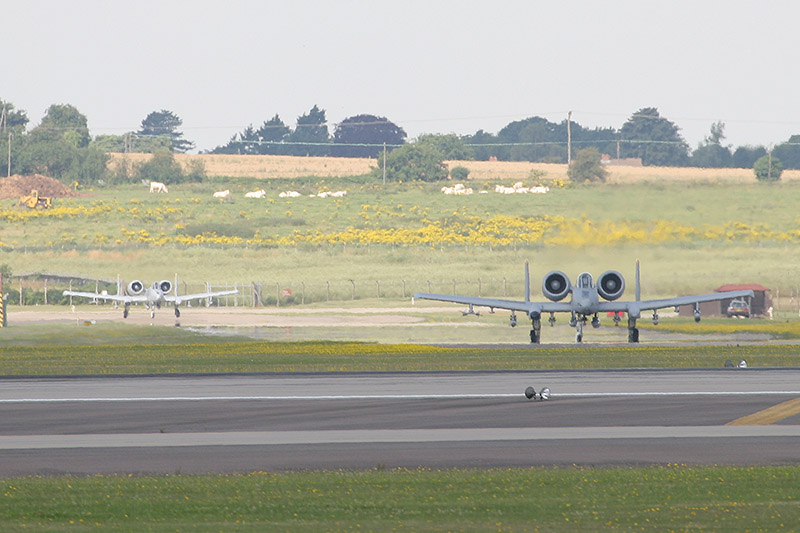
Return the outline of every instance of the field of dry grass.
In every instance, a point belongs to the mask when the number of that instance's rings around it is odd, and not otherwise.
[[[262,155],[178,154],[175,159],[185,166],[192,160],[201,160],[207,174],[213,177],[244,177],[262,179],[310,177],[331,178],[364,175],[379,164],[377,160],[366,158],[308,157]],[[756,183],[752,169],[711,169],[684,167],[609,166],[608,183],[626,183],[671,181],[669,182],[692,181],[740,183]],[[517,181],[530,180],[534,173],[543,173],[543,180],[567,179],[567,165],[524,162],[484,161],[447,161],[448,168],[463,166],[470,170],[469,180],[506,180]],[[135,163],[145,161],[150,158],[151,154],[110,154],[112,158],[110,165],[114,165],[124,157]],[[782,181],[800,181],[800,170],[786,170],[781,177]]]

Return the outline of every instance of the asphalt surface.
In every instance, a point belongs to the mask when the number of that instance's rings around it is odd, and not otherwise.
[[[184,376],[24,378],[0,378],[0,476],[114,473],[178,473],[275,471],[309,469],[422,467],[519,467],[549,465],[733,464],[800,464],[800,369],[721,369],[673,370],[307,374]],[[522,394],[527,386],[551,388],[550,401],[530,401]]]

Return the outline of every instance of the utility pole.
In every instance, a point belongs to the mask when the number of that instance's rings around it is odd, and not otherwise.
[[[383,145],[383,184],[385,187],[386,181],[386,142],[384,142]]]
[[[7,177],[11,177],[11,148],[13,133],[9,132],[8,137],[8,158],[7,173]]]
[[[571,119],[572,111],[568,111],[567,128],[567,161],[568,167],[571,162]]]

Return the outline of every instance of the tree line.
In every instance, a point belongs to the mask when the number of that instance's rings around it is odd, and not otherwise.
[[[539,116],[510,122],[495,134],[480,130],[470,135],[426,134],[409,141],[403,128],[385,117],[368,114],[349,116],[329,129],[325,110],[315,105],[297,118],[292,128],[276,114],[256,128],[250,125],[210,153],[349,157],[386,158],[378,173],[382,175],[385,166],[388,179],[437,179],[448,174],[444,160],[487,160],[565,163],[583,150],[609,155],[613,158],[639,158],[644,166],[676,166],[757,168],[756,162],[762,161],[769,179],[783,168],[800,169],[800,135],[794,135],[768,152],[764,146],[725,146],[724,122],[711,124],[709,135],[693,150],[684,139],[677,125],[663,116],[653,107],[639,109],[619,128],[610,127],[588,128],[568,119],[555,123]],[[9,174],[9,161],[14,173],[41,173],[69,183],[110,183],[154,179],[170,183],[203,178],[202,168],[196,166],[184,173],[171,155],[193,149],[196,145],[182,136],[180,117],[168,110],[153,111],[142,120],[140,129],[119,135],[90,136],[87,117],[70,104],[51,105],[39,124],[28,131],[28,114],[0,98],[0,153],[10,157],[0,157],[0,176]],[[140,165],[122,164],[113,171],[107,170],[108,152],[144,152],[158,155],[150,163]]]

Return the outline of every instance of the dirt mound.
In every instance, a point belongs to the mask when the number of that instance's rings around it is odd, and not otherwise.
[[[7,178],[0,178],[0,198],[18,198],[24,195],[30,194],[32,190],[37,190],[40,196],[54,198],[73,197],[78,196],[72,189],[58,180],[37,174],[23,176],[21,175],[13,175]]]

